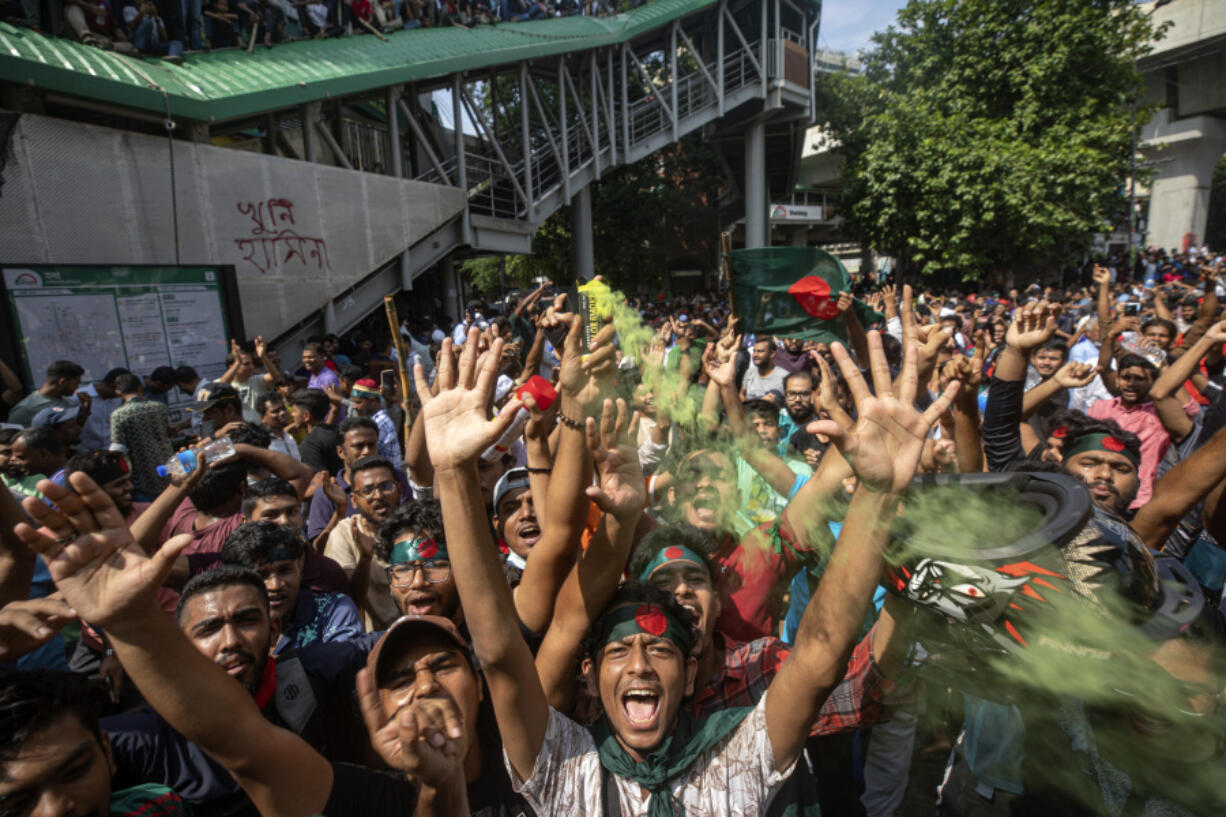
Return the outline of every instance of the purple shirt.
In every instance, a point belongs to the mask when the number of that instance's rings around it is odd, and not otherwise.
[[[308,388],[324,390],[329,387],[340,387],[340,379],[336,372],[325,366],[318,374],[312,374],[308,382]]]

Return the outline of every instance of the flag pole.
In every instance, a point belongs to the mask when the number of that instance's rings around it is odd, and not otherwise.
[[[732,249],[730,232],[725,231],[720,234],[721,257],[724,270],[728,284],[728,288],[730,308],[730,313],[733,318],[737,317],[736,312],[736,304],[734,296],[734,290],[731,257],[731,253]]]
[[[385,309],[392,335],[393,342],[397,351],[399,379],[402,393],[402,405],[404,413],[404,437],[406,446],[411,433],[412,419],[411,398],[409,390],[408,360],[406,346],[401,335],[397,310],[393,295],[384,295],[384,301]]]

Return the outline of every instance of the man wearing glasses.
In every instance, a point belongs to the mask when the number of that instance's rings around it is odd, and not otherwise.
[[[390,562],[374,551],[380,528],[401,504],[403,495],[391,463],[382,456],[366,456],[351,466],[352,480],[347,490],[358,513],[340,521],[329,535],[324,554],[335,561],[344,569],[350,580],[349,593],[362,611],[366,630],[372,632],[387,629],[401,614],[391,596],[388,570]]]
[[[439,503],[433,500],[407,502],[390,515],[379,530],[379,538],[374,547],[375,557],[388,563],[387,572],[391,596],[401,614],[416,616],[436,616],[449,619],[459,627],[463,618],[446,548]]]

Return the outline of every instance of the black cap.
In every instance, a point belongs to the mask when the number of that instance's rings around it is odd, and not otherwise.
[[[218,382],[213,382],[203,387],[197,392],[199,399],[187,407],[188,412],[202,412],[209,409],[227,402],[231,402],[241,409],[241,399],[237,391],[232,386]]]

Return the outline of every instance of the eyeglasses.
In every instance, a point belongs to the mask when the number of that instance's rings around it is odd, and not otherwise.
[[[812,396],[812,392],[808,390],[804,390],[800,391],[786,391],[786,397],[802,399]]]
[[[450,574],[450,565],[448,560],[432,560],[403,563],[394,565],[388,567],[389,584],[394,587],[406,587],[411,586],[414,576],[418,570],[422,571],[427,582],[434,584],[441,583],[447,580]]]
[[[399,486],[395,481],[389,480],[377,484],[367,486],[359,490],[350,489],[350,493],[365,499],[373,498],[377,493],[385,496],[395,493]]]

